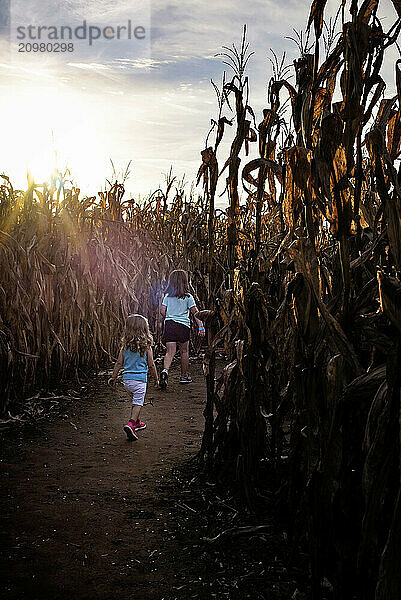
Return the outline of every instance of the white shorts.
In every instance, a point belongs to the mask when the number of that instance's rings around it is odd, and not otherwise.
[[[132,404],[137,405],[143,406],[146,392],[147,384],[148,383],[140,381],[134,380],[124,380],[123,384],[126,391],[132,394]]]

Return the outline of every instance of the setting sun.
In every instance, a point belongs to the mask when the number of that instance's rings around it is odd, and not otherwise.
[[[104,150],[98,142],[98,136],[95,123],[98,117],[97,107],[89,100],[85,103],[85,95],[81,95],[79,100],[61,86],[55,86],[50,80],[40,87],[28,84],[11,89],[10,93],[2,98],[1,103],[2,114],[8,117],[2,121],[2,137],[6,142],[2,152],[2,170],[6,173],[11,172],[16,185],[22,186],[26,180],[27,171],[38,184],[48,180],[56,168],[63,172],[68,169],[76,182],[84,180],[88,186],[96,181],[99,167],[104,161]]]

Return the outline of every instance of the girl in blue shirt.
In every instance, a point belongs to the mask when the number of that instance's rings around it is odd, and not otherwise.
[[[162,302],[161,309],[161,314],[165,320],[164,331],[164,340],[166,344],[166,354],[164,358],[164,368],[160,376],[160,388],[166,389],[168,378],[168,372],[177,349],[177,343],[179,347],[181,360],[181,373],[180,384],[189,383],[192,381],[191,377],[188,373],[189,357],[190,321],[190,312],[194,315],[199,312],[197,308],[193,297],[190,293],[187,273],[183,270],[175,270],[170,275],[167,292]],[[202,322],[195,317],[201,337],[205,335],[205,329]]]
[[[151,369],[155,382],[157,388],[159,384],[156,367],[153,358],[152,347],[153,339],[149,329],[148,321],[144,316],[137,314],[127,316],[122,346],[117,360],[115,364],[112,376],[108,381],[109,385],[114,385],[119,372],[123,367],[123,384],[125,388],[132,396],[132,403],[130,419],[126,425],[124,425],[124,430],[129,440],[138,440],[137,431],[146,428],[146,424],[140,421],[139,415],[144,402],[147,384],[147,379],[148,369]]]

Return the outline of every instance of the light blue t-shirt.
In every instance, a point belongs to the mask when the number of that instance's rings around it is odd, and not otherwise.
[[[134,353],[128,348],[126,348],[123,353],[124,360],[123,373],[123,381],[132,380],[147,382],[148,365],[147,360],[147,355],[141,356],[139,351]]]
[[[193,296],[189,294],[184,298],[172,297],[168,295],[165,296],[161,304],[167,308],[165,320],[171,320],[186,326],[190,328],[190,323],[189,312],[192,307],[196,306]]]

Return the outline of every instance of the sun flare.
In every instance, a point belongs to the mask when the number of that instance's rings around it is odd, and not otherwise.
[[[1,127],[4,144],[1,153],[2,172],[17,173],[16,182],[22,186],[28,174],[37,183],[48,181],[56,169],[64,173],[68,169],[75,181],[91,183],[95,179],[99,169],[99,161],[105,161],[100,154],[96,124],[97,113],[96,107],[90,106],[90,99],[86,102],[83,94],[79,101],[63,89],[54,89],[50,86],[26,86],[13,89],[1,102],[2,113],[5,117]]]

